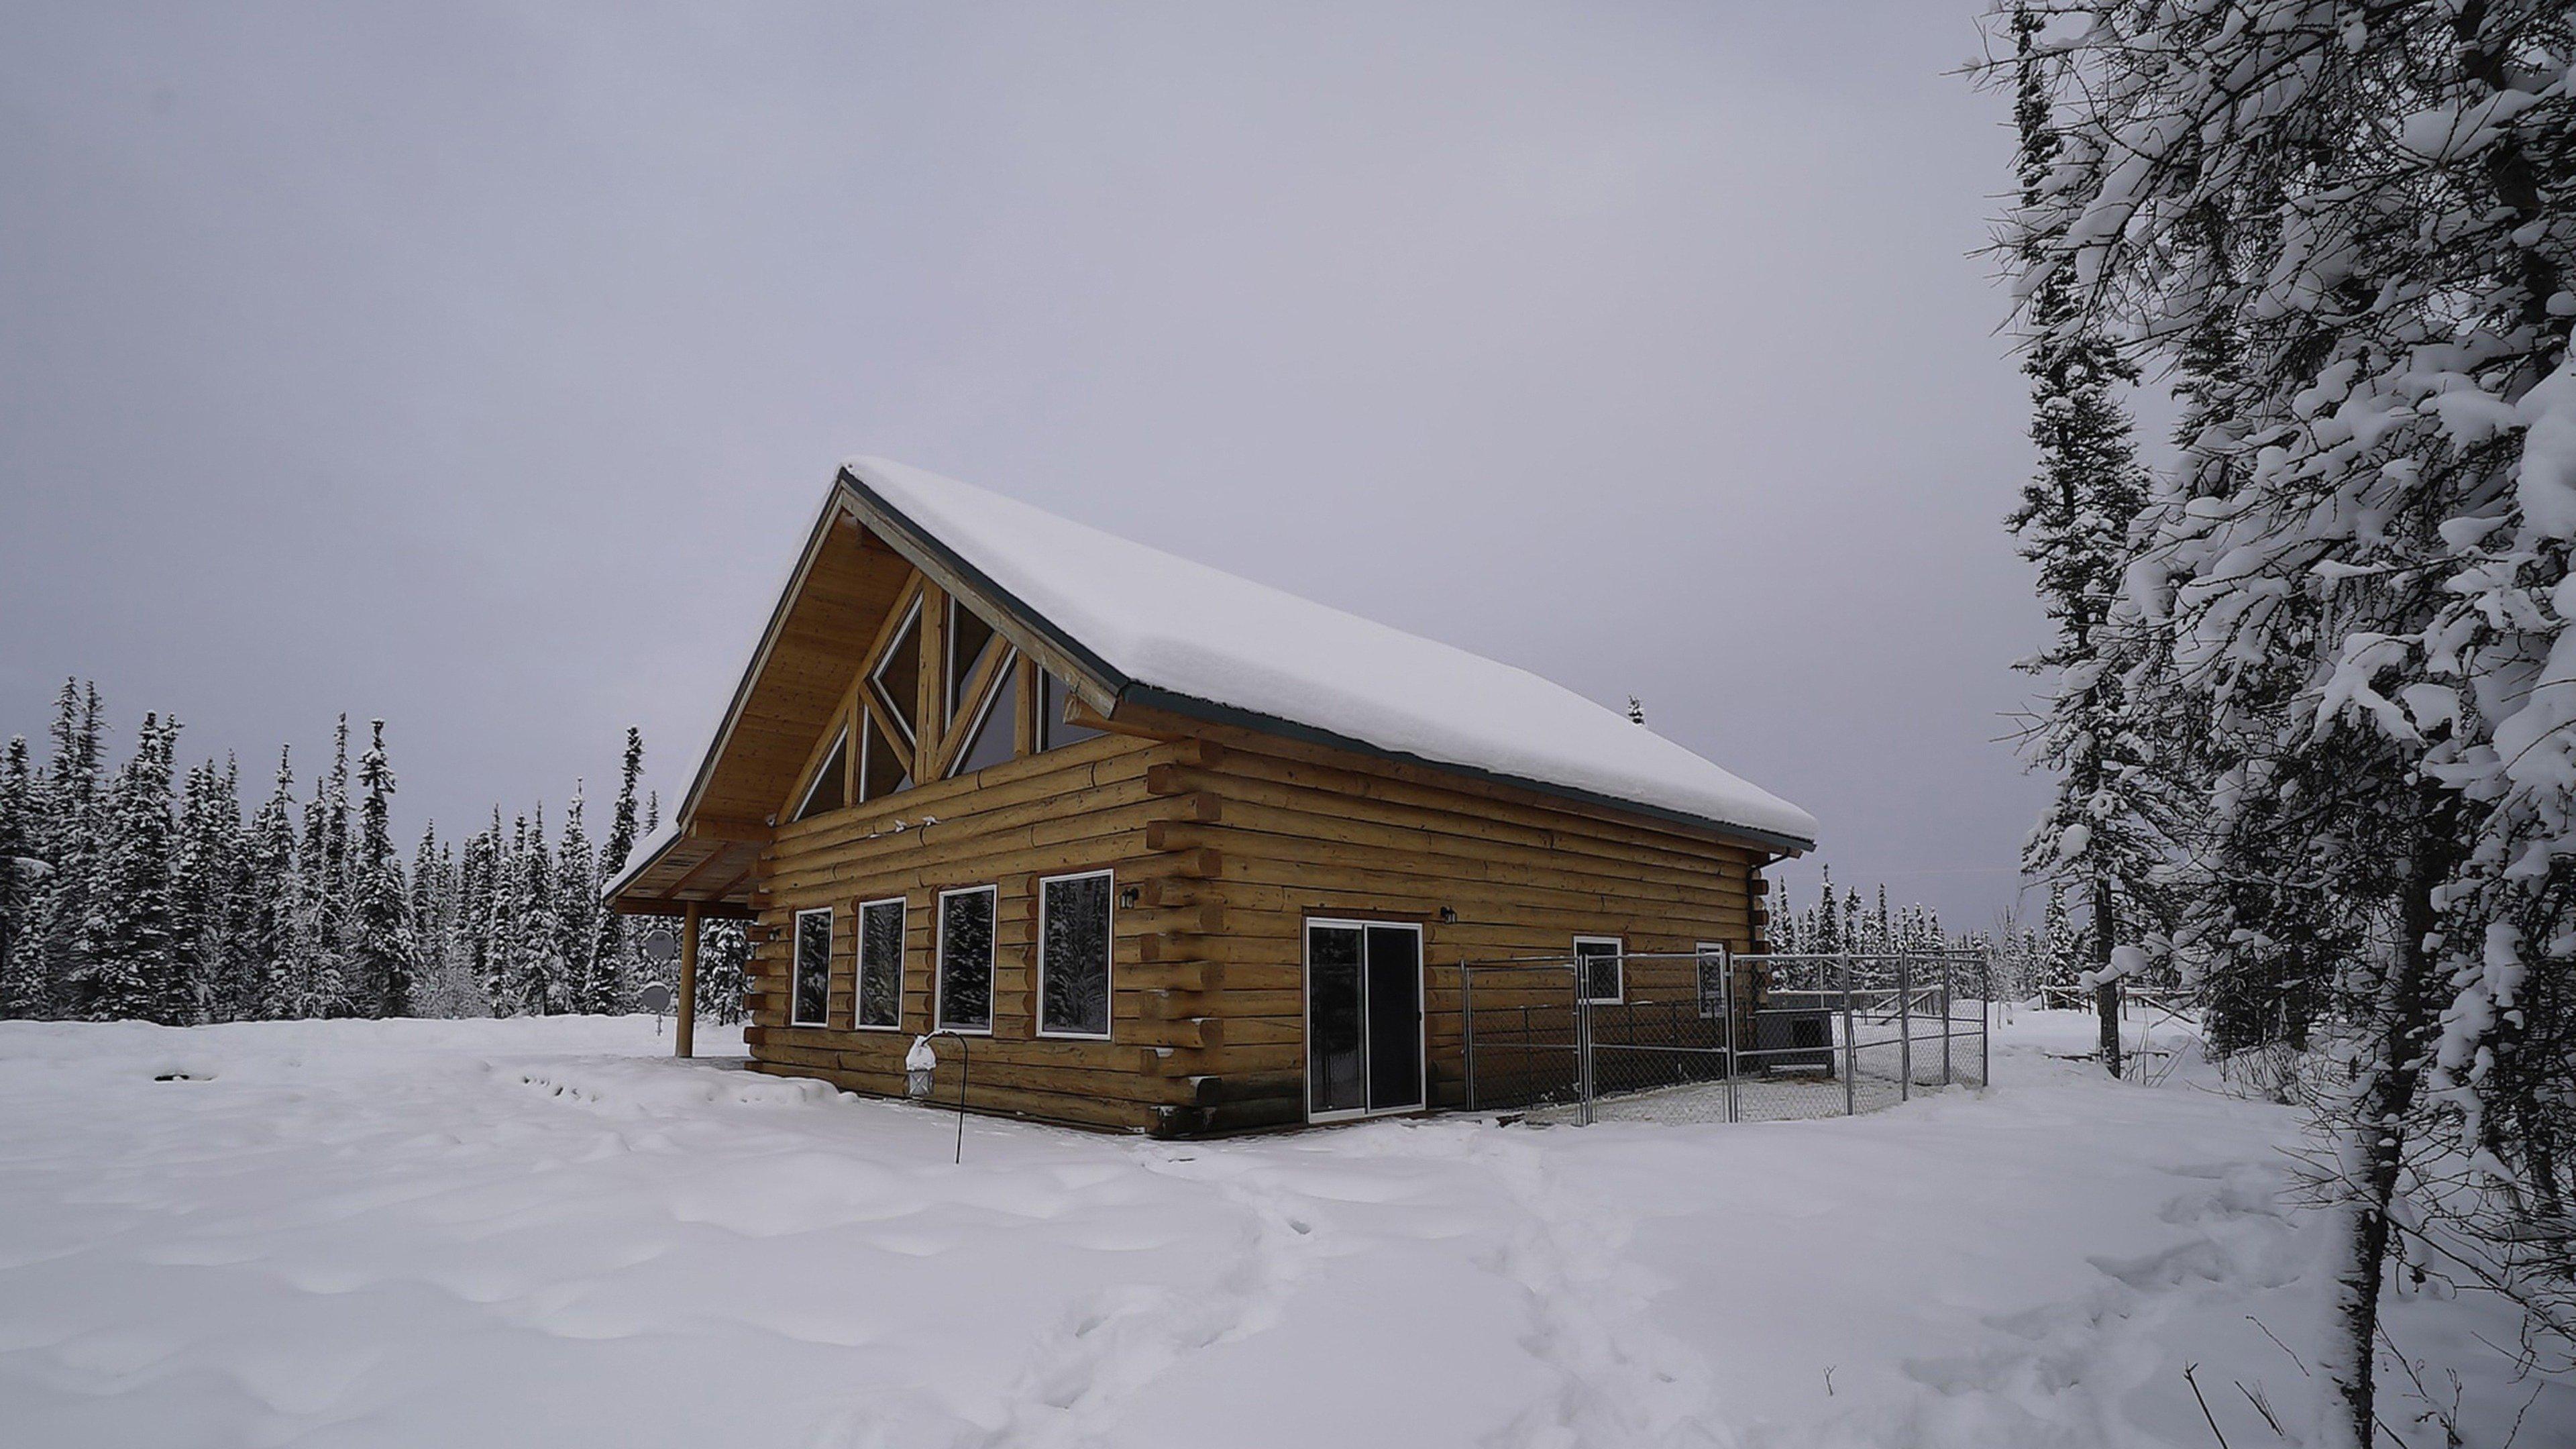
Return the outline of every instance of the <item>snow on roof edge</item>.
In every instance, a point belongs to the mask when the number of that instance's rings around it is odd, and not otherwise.
[[[842,464],[847,479],[937,547],[1119,676],[1112,683],[1317,731],[1336,743],[1748,834],[1791,849],[1813,849],[1818,826],[1809,813],[1603,706],[1535,674],[1047,513],[1028,504],[891,460],[857,456]],[[1188,611],[1169,606],[1176,596],[1192,600]]]
[[[601,888],[602,900],[613,900],[656,862],[657,857],[680,841],[679,812],[674,812],[651,832],[636,841],[630,852],[627,864]]]

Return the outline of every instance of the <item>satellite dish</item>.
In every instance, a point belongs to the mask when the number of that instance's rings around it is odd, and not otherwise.
[[[668,965],[678,957],[680,945],[677,933],[667,928],[656,928],[646,934],[642,942],[643,951],[647,960],[656,965]]]
[[[639,1003],[647,1011],[658,1015],[669,1008],[672,998],[671,988],[660,982],[649,982],[639,992]]]

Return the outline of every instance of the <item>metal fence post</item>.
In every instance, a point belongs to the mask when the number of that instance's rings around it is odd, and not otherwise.
[[[1467,1111],[1477,1111],[1478,1101],[1475,1052],[1475,1029],[1473,1000],[1472,967],[1461,962],[1463,1069]]]
[[[1721,949],[1719,961],[1722,1029],[1724,1033],[1726,1082],[1726,1121],[1732,1125],[1740,1121],[1738,1044],[1735,1007],[1737,963],[1731,952]]]
[[[1942,1048],[1942,1082],[1945,1088],[1953,1084],[1952,1063],[1952,1011],[1953,963],[1946,953],[1941,959]]]
[[[1896,961],[1898,1023],[1900,1027],[1900,1102],[1910,1101],[1911,1073],[1911,973],[1909,961],[1901,954]]]
[[[1979,954],[1979,994],[1981,1005],[1979,1041],[1980,1057],[1980,1088],[1991,1088],[1990,1047],[1992,1016],[1991,988],[1992,958],[1990,950]]]
[[[1856,1115],[1857,1045],[1852,1000],[1852,965],[1850,956],[1842,957],[1841,1014],[1845,1061],[1844,1080],[1847,1116]]]
[[[1580,1104],[1579,1121],[1581,1125],[1592,1125],[1594,1118],[1594,1072],[1591,1009],[1585,963],[1578,957],[1574,964],[1574,991],[1576,1006],[1577,1089]]]

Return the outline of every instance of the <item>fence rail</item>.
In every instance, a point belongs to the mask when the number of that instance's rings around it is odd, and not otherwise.
[[[1857,1114],[1895,1105],[1921,1090],[1988,1082],[1991,961],[1979,951],[1910,952],[1881,955],[1744,955],[1710,952],[1480,961],[1458,967],[1464,1108],[1524,1112],[1542,1118],[1742,1122]]]

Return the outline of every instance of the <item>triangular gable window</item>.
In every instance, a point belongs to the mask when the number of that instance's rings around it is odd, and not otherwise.
[[[998,682],[989,692],[983,713],[976,723],[972,736],[951,770],[952,775],[964,774],[1012,759],[1017,750],[1018,666],[1015,654],[1005,654],[996,670]]]
[[[996,630],[953,595],[949,602],[945,704],[946,718],[952,721],[957,718],[966,699],[966,690],[976,667],[993,643]]]
[[[826,812],[842,808],[846,801],[846,778],[848,731],[843,730],[811,783],[793,818],[801,821]]]
[[[920,604],[916,598],[893,641],[869,677],[872,688],[907,745],[917,739],[919,723],[915,717],[920,649]]]
[[[867,713],[860,773],[860,802],[877,800],[906,788],[912,783],[909,750],[892,743],[875,710]]]

